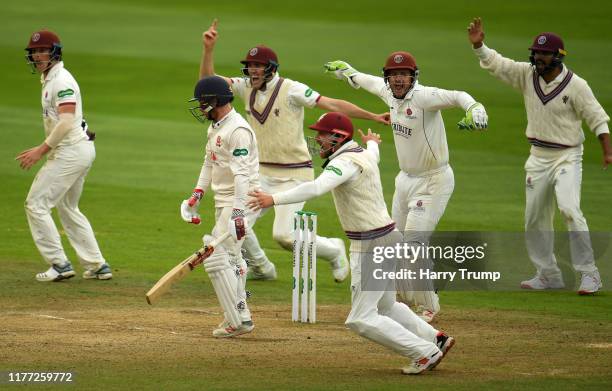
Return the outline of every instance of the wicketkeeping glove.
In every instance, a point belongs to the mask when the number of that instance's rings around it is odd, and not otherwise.
[[[477,102],[468,108],[466,112],[466,116],[457,124],[460,129],[472,130],[477,129],[486,129],[488,125],[488,118],[487,114],[483,105]]]
[[[353,76],[359,72],[345,62],[340,60],[328,62],[324,65],[325,73],[329,73],[334,75],[338,80],[346,79],[347,81],[353,88],[358,89],[359,85],[352,80],[352,76]]]
[[[181,205],[181,216],[184,221],[198,225],[201,221],[200,215],[198,214],[198,210],[200,202],[203,196],[203,191],[200,189],[195,189],[192,195],[188,200],[184,200]]]
[[[247,224],[247,220],[244,214],[244,210],[240,209],[233,209],[231,218],[230,218],[228,226],[228,230],[234,239],[237,241],[241,240],[246,234]]]

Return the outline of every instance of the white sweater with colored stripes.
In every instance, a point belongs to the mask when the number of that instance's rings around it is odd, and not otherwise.
[[[517,62],[504,57],[495,51],[484,45],[474,51],[480,60],[480,66],[489,71],[492,75],[522,92],[524,99],[528,122],[526,130],[526,135],[532,145],[532,153],[543,148],[548,150],[559,148],[576,147],[581,145],[585,138],[582,128],[583,119],[596,135],[609,132],[607,123],[610,119],[595,97],[587,82],[575,74],[565,66],[559,76],[549,83],[545,82],[542,77],[538,76],[531,64],[524,62]]]

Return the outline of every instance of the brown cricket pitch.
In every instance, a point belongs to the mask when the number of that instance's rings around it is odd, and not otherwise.
[[[457,338],[456,346],[435,370],[416,377],[401,375],[399,369],[409,361],[353,333],[342,324],[350,308],[345,305],[324,305],[319,307],[317,324],[297,324],[290,322],[290,305],[253,305],[253,317],[256,327],[252,333],[233,339],[214,339],[210,332],[221,320],[220,310],[213,301],[194,307],[174,305],[155,308],[127,306],[114,308],[104,303],[103,298],[97,298],[99,306],[91,305],[86,308],[52,309],[3,309],[0,313],[0,361],[7,370],[73,370],[80,389],[129,389],[330,389],[360,389],[443,388],[482,386],[498,381],[514,383],[561,379],[569,385],[586,377],[611,377],[610,345],[598,343],[610,337],[612,325],[604,324],[585,332],[587,325],[581,320],[550,319],[517,311],[480,310],[475,314],[448,308],[439,316],[435,325]]]

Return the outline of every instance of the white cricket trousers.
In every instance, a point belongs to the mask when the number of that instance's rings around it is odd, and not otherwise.
[[[392,206],[392,216],[398,230],[403,231],[406,242],[412,242],[427,243],[443,214],[454,189],[454,173],[449,164],[434,170],[430,171],[418,176],[410,175],[402,171],[395,177],[395,191]],[[425,290],[421,288],[417,291],[412,290],[407,280],[397,284],[398,294],[405,303],[423,306],[427,310],[437,313],[440,309],[438,295],[432,290]]]
[[[350,250],[352,303],[351,310],[345,323],[352,330],[362,336],[393,350],[414,361],[435,353],[438,349],[435,343],[438,331],[420,318],[405,304],[396,301],[395,281],[391,279],[386,280],[384,289],[379,285],[377,290],[362,290],[362,263],[365,259],[372,260],[372,254]],[[367,281],[374,281],[374,275],[364,276],[365,286],[370,286]],[[365,240],[360,244],[362,251],[369,251]],[[396,230],[388,235],[400,235]],[[402,238],[399,238],[390,242],[400,242]]]
[[[97,270],[105,261],[100,250],[90,223],[78,206],[86,176],[95,158],[95,148],[93,142],[85,140],[69,146],[58,147],[44,164],[35,177],[25,202],[25,209],[32,236],[39,251],[47,263],[60,265],[68,261],[62,245],[59,233],[54,223],[50,210],[55,207],[70,243],[75,250],[79,261],[86,270]]]
[[[306,202],[300,203],[274,206],[273,239],[282,247],[288,250],[293,250],[293,220],[295,212],[302,210]],[[272,177],[260,175],[261,189],[267,193],[272,194],[291,189],[307,181],[297,179]],[[316,248],[317,256],[330,261],[334,260],[341,255],[340,249],[331,242],[329,238],[317,236]],[[255,264],[262,264],[265,256],[257,240],[255,233],[251,230],[247,237],[243,248],[245,249],[247,258],[252,259]],[[268,209],[266,209],[260,215],[264,215]]]
[[[535,157],[532,153],[525,164],[526,178],[526,200],[525,219],[526,245],[530,259],[536,267],[538,276],[548,278],[560,278],[561,274],[553,251],[554,245],[554,229],[553,224],[555,209],[555,200],[561,214],[567,225],[572,263],[575,270],[581,272],[593,272],[597,270],[595,264],[588,226],[580,208],[582,169],[582,146],[561,151],[551,151]]]

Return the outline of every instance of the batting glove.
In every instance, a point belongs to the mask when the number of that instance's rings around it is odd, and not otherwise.
[[[468,108],[466,112],[466,116],[462,120],[457,123],[459,129],[470,130],[478,129],[485,130],[488,126],[488,118],[487,114],[483,105],[477,102]]]
[[[338,80],[346,79],[349,84],[354,88],[358,89],[359,85],[352,80],[352,76],[356,75],[359,72],[349,64],[345,62],[340,60],[328,62],[324,65],[325,73],[333,74],[335,78],[340,79]]]
[[[188,200],[184,200],[181,205],[181,216],[184,221],[197,225],[201,223],[201,219],[198,213],[199,204],[203,196],[203,191],[200,189],[195,189],[192,195]]]
[[[203,197],[203,190],[199,189],[195,189],[191,196],[188,200],[188,203],[190,207],[194,207],[194,206],[198,207],[200,202]]]
[[[237,241],[241,240],[246,234],[247,223],[247,219],[244,215],[244,210],[240,209],[233,209],[231,218],[230,218],[228,226],[228,230],[234,239]]]

